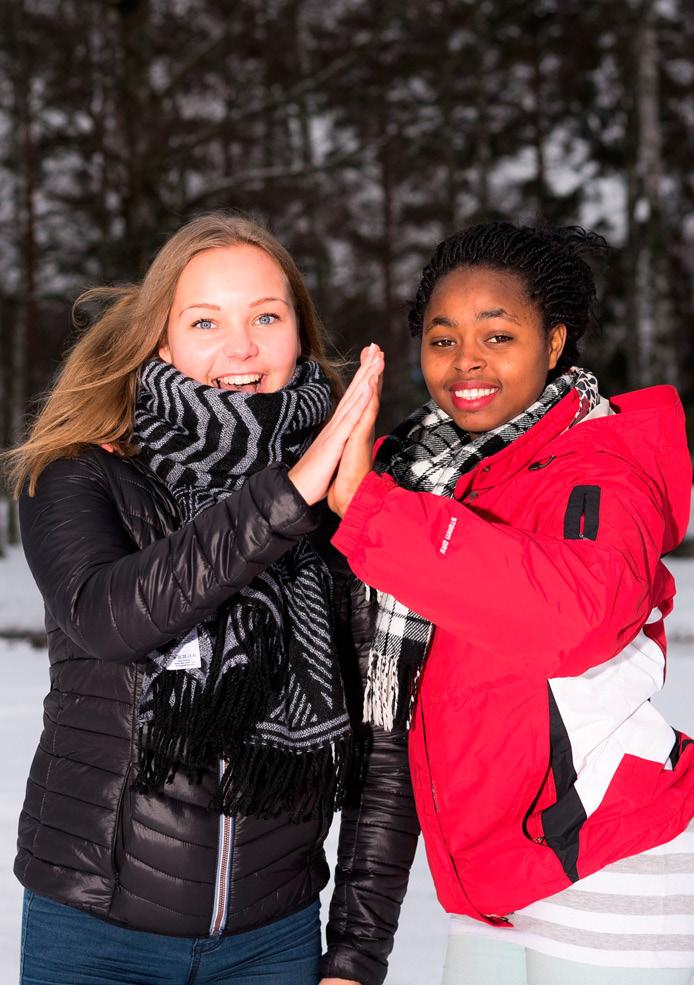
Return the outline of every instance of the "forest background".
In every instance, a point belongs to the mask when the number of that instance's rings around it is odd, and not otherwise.
[[[137,279],[168,235],[193,214],[223,206],[262,217],[296,256],[338,351],[351,357],[372,337],[384,346],[388,366],[381,425],[384,430],[423,396],[417,349],[407,333],[406,312],[422,266],[438,240],[466,223],[492,218],[586,225],[604,234],[613,250],[598,266],[602,327],[589,342],[584,362],[598,372],[604,394],[662,382],[675,384],[694,418],[694,178],[690,172],[694,139],[694,5],[688,0],[140,0],[0,0],[0,447],[15,444],[76,331],[70,320],[71,303],[88,286]],[[14,510],[1,511],[0,545],[18,538]]]

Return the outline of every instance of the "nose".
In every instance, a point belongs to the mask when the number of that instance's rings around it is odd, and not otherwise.
[[[225,357],[232,359],[239,359],[244,360],[257,355],[259,350],[257,345],[251,333],[245,324],[230,325],[224,334],[223,343],[223,353]]]
[[[485,356],[483,351],[473,344],[461,345],[456,346],[454,363],[457,370],[463,373],[470,373],[485,368],[486,364]]]

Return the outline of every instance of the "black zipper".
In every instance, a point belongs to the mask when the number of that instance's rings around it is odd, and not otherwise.
[[[117,841],[120,835],[124,849],[125,843],[121,826],[124,799],[127,793],[129,781],[132,770],[132,764],[131,761],[128,765],[121,787],[116,807],[113,833],[111,847],[111,857],[112,871],[117,884],[119,880],[119,871],[116,865],[116,849]]]
[[[549,762],[539,788],[523,818],[522,825],[522,830],[525,837],[533,843],[543,845],[547,844],[544,835],[540,836],[533,836],[528,829],[528,822],[546,786],[551,767],[551,762]]]
[[[138,698],[140,682],[145,673],[135,666],[131,717],[131,738],[128,764],[119,793],[115,814],[115,818],[111,849],[111,857],[112,869],[116,883],[119,883],[119,873],[115,860],[117,839],[120,833],[123,850],[125,850],[125,842],[121,825],[124,799],[127,793],[130,778],[133,771],[133,757],[136,753],[135,748],[136,738]]]

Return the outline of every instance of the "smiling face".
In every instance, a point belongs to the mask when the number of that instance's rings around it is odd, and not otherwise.
[[[483,433],[508,422],[532,404],[545,388],[548,372],[556,366],[566,338],[565,325],[557,325],[547,334],[544,329],[541,311],[527,296],[522,279],[514,273],[477,266],[453,270],[438,281],[425,311],[421,347],[421,365],[425,382],[432,398],[463,429],[471,433]]]
[[[301,347],[297,318],[290,286],[279,264],[262,249],[248,244],[236,244],[202,251],[190,260],[179,277],[168,321],[166,342],[159,349],[160,357],[186,375],[200,382],[223,390],[249,393],[278,391],[292,379]]]

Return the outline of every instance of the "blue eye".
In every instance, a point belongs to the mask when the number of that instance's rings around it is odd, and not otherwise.
[[[214,322],[207,318],[201,318],[193,323],[193,327],[198,327],[204,330],[207,330],[214,327]]]
[[[278,316],[275,314],[266,312],[258,316],[257,321],[260,325],[270,325],[274,323],[274,321],[278,320]]]

